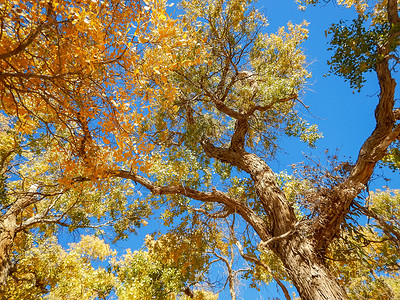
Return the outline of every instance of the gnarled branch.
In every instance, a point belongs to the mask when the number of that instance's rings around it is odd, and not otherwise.
[[[266,239],[270,238],[270,236],[266,229],[266,225],[263,219],[258,216],[253,210],[244,203],[226,195],[226,194],[213,188],[212,192],[207,192],[199,191],[181,184],[177,185],[172,185],[160,186],[155,184],[143,176],[123,170],[117,170],[109,173],[110,176],[115,177],[129,179],[141,185],[149,190],[153,195],[172,195],[176,194],[184,196],[204,202],[213,202],[222,204],[242,216],[254,229],[260,236]]]

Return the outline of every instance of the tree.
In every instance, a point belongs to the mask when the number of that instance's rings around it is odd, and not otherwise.
[[[297,288],[301,297],[305,299],[347,299],[346,292],[334,278],[324,260],[334,239],[338,235],[353,202],[369,181],[375,166],[384,156],[389,145],[398,138],[400,131],[397,121],[398,117],[394,105],[395,82],[391,75],[390,60],[394,58],[398,40],[398,29],[397,2],[389,1],[379,7],[380,21],[372,31],[378,33],[381,27],[389,27],[379,38],[380,44],[366,45],[371,54],[367,61],[376,69],[381,90],[375,116],[377,121],[376,129],[362,146],[357,160],[342,177],[329,187],[321,186],[307,198],[309,213],[302,221],[297,218],[293,207],[278,184],[273,173],[261,155],[270,156],[274,149],[274,140],[280,130],[290,135],[297,135],[312,143],[316,136],[315,127],[308,127],[299,117],[295,108],[296,100],[308,74],[306,70],[304,57],[299,47],[301,40],[307,36],[303,26],[288,24],[288,33],[282,29],[275,35],[259,35],[257,27],[264,20],[254,11],[247,11],[245,2],[201,1],[182,4],[188,9],[190,18],[207,20],[197,31],[209,46],[208,64],[177,70],[175,80],[181,84],[177,110],[154,112],[145,124],[153,137],[152,142],[158,146],[159,152],[153,156],[152,174],[158,181],[152,182],[137,173],[122,171],[115,172],[117,176],[129,178],[145,186],[154,194],[167,195],[174,201],[186,202],[185,196],[207,204],[207,212],[213,209],[240,215],[257,234],[263,244],[282,261],[288,276]],[[360,46],[346,53],[346,42],[358,43],[356,37],[343,34],[345,30],[334,26],[331,30],[333,34],[332,47],[337,50],[331,62],[334,71],[342,75],[358,88],[361,83],[360,76],[370,69],[362,67],[363,56],[357,52]],[[368,38],[370,33],[352,29],[347,31],[370,43],[379,42]],[[247,71],[247,80],[243,80],[243,71]],[[354,72],[359,76],[353,79]]]
[[[21,89],[5,82],[2,103],[6,114],[18,119],[13,128],[18,132],[24,118],[46,124],[59,153],[67,155],[61,167],[47,172],[59,175],[61,187],[74,189],[77,182],[105,184],[111,180],[124,180],[141,185],[151,192],[147,200],[151,207],[166,207],[162,217],[172,232],[160,238],[159,247],[171,256],[162,261],[162,269],[181,262],[161,239],[167,239],[180,246],[187,238],[201,252],[207,248],[222,248],[217,219],[227,219],[232,238],[243,257],[258,266],[252,275],[256,280],[287,279],[295,285],[302,299],[347,299],[362,288],[363,281],[371,285],[376,292],[394,296],[398,287],[390,279],[377,273],[392,265],[391,275],[398,276],[398,255],[392,253],[398,243],[398,225],[389,219],[398,220],[396,213],[389,215],[356,199],[366,187],[377,164],[383,160],[395,169],[398,161],[396,142],[400,136],[399,112],[394,99],[396,82],[392,75],[396,68],[399,31],[398,3],[394,0],[380,1],[373,8],[361,1],[340,1],[344,5],[356,7],[359,16],[352,24],[340,23],[328,29],[334,54],[330,62],[333,72],[343,77],[356,89],[361,89],[366,71],[376,72],[380,88],[379,100],[375,112],[376,128],[361,147],[356,162],[338,162],[329,170],[306,166],[302,178],[279,179],[266,162],[276,154],[279,135],[298,137],[312,146],[320,136],[317,127],[302,119],[298,111],[304,105],[299,98],[309,76],[301,43],[307,36],[306,23],[296,25],[289,23],[275,34],[265,34],[266,18],[251,6],[251,1],[193,0],[180,3],[185,11],[178,24],[163,12],[165,3],[156,1],[143,7],[148,13],[149,31],[138,37],[140,55],[135,52],[115,67],[102,67],[83,77],[91,82],[101,82],[104,68],[108,71],[105,82],[82,96],[85,104],[69,107],[72,99],[59,105],[64,109],[71,109],[72,118],[65,121],[65,129],[55,117],[46,122],[47,111],[18,113],[24,98],[13,95]],[[358,226],[345,218],[355,218],[358,212],[376,220],[376,227]],[[366,255],[384,258],[381,264],[363,263]],[[189,277],[201,270],[208,263],[205,256]],[[389,207],[395,207],[394,193],[388,192]],[[76,87],[74,82],[66,82],[67,92]],[[104,43],[114,52],[112,35],[110,41]],[[358,251],[351,253],[349,245],[357,246]],[[23,195],[30,197],[36,192],[31,190]],[[87,109],[82,120],[81,107]],[[303,1],[313,5],[319,1]],[[101,102],[101,93],[108,96]],[[121,46],[129,45],[129,38]],[[34,127],[31,132],[42,132]],[[374,198],[379,207],[379,196]],[[362,272],[355,277],[356,269]],[[107,113],[106,107],[115,114]]]
[[[101,239],[92,235],[81,236],[79,243],[70,243],[68,249],[63,249],[54,236],[48,238],[38,239],[33,236],[27,236],[23,249],[18,249],[18,263],[9,277],[8,282],[2,293],[2,297],[8,299],[63,299],[67,298],[92,299],[109,299],[113,291],[119,299],[139,299],[156,297],[158,299],[186,299],[185,297],[192,299],[216,299],[217,295],[204,290],[193,290],[183,285],[191,281],[190,277],[193,273],[184,268],[178,266],[172,261],[167,261],[165,253],[158,253],[156,243],[149,235],[146,241],[147,246],[143,250],[131,252],[129,249],[122,257],[118,257],[116,252]]]
[[[116,255],[105,242],[95,236],[82,236],[80,242],[76,243],[71,243],[68,250],[64,250],[57,242],[56,237],[45,238],[38,240],[36,236],[26,237],[26,241],[23,249],[18,249],[18,263],[9,277],[2,294],[2,298],[7,299],[36,299],[40,298],[55,299],[75,298],[76,299],[105,299],[113,288],[117,285],[115,275],[103,267],[94,267],[92,262],[98,262],[105,261]]]
[[[12,268],[11,255],[14,244],[23,231],[36,229],[45,234],[55,233],[56,225],[68,227],[70,231],[85,227],[98,228],[102,225],[114,225],[117,240],[139,226],[141,217],[150,214],[149,206],[141,201],[127,202],[132,184],[113,179],[101,185],[99,176],[104,179],[108,160],[130,166],[135,164],[137,145],[143,155],[147,149],[140,145],[140,137],[134,131],[135,124],[142,115],[128,106],[137,95],[151,97],[153,90],[142,88],[136,91],[137,84],[147,85],[140,76],[155,73],[162,75],[171,68],[166,54],[163,65],[160,55],[156,65],[153,52],[159,51],[146,46],[165,44],[167,53],[170,45],[178,47],[188,42],[180,30],[181,25],[173,20],[167,20],[168,26],[158,26],[167,19],[164,6],[157,3],[149,7],[135,1],[6,1],[1,3],[0,58],[1,139],[0,160],[1,195],[0,240],[0,283],[3,287]],[[106,138],[117,131],[119,137],[112,142]],[[114,151],[116,144],[121,145]]]

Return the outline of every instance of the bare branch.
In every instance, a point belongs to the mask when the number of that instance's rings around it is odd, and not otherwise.
[[[206,217],[214,219],[224,219],[228,217],[230,215],[234,213],[234,211],[233,210],[226,207],[225,207],[221,210],[214,213],[210,213],[204,209],[198,208],[194,208],[188,207],[186,206],[187,209],[192,211],[204,214]]]
[[[269,244],[274,243],[277,241],[284,239],[290,236],[296,232],[297,230],[297,225],[299,225],[299,222],[297,222],[294,227],[295,228],[279,236],[277,236],[273,237],[266,241],[262,241],[260,242],[260,246],[267,248]]]
[[[292,94],[286,98],[280,99],[276,101],[272,101],[269,105],[265,106],[260,106],[256,105],[252,107],[246,112],[245,116],[247,117],[253,115],[255,111],[258,111],[263,112],[269,110],[275,105],[278,103],[282,103],[294,100],[298,98],[298,95],[296,94]]]

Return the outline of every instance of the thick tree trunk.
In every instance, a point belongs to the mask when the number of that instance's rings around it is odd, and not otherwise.
[[[10,259],[11,251],[15,236],[16,232],[17,224],[16,219],[16,215],[12,214],[1,220],[0,227],[0,291],[6,283],[7,279],[11,266]]]
[[[11,251],[17,231],[19,227],[17,223],[17,216],[27,207],[37,201],[36,194],[39,186],[35,184],[30,187],[29,191],[21,195],[19,199],[12,204],[4,215],[0,217],[0,291],[5,284],[6,284],[7,278],[9,274],[11,266],[10,260],[11,256]]]
[[[312,241],[302,236],[300,231],[296,226],[296,218],[293,209],[288,202],[285,195],[276,182],[275,175],[266,163],[261,158],[254,154],[247,153],[242,149],[227,149],[215,147],[209,143],[204,143],[205,152],[210,156],[230,163],[249,173],[252,177],[259,200],[269,217],[269,226],[265,230],[269,232],[269,238],[260,237],[263,241],[267,243],[269,248],[279,256],[285,266],[289,276],[298,290],[302,300],[343,300],[348,299],[345,291],[330,273],[319,256]],[[237,125],[236,130],[241,129]],[[256,230],[258,233],[262,230]]]
[[[319,256],[312,241],[302,236],[302,234],[295,224],[296,218],[293,209],[288,202],[285,195],[276,182],[275,175],[265,162],[256,155],[247,153],[241,154],[240,166],[250,174],[254,181],[254,185],[260,200],[270,217],[270,232],[276,243],[271,242],[269,247],[280,257],[290,277],[303,300],[344,300],[348,298],[344,289],[330,273]]]
[[[330,273],[318,255],[310,241],[301,237],[300,233],[291,235],[288,239],[281,241],[275,245],[274,251],[281,259],[291,280],[297,289],[302,300],[344,300],[348,298],[344,289]]]

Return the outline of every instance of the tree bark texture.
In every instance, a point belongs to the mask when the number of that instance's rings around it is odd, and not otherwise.
[[[30,187],[29,191],[21,195],[19,199],[16,200],[0,218],[0,291],[5,284],[6,284],[8,275],[9,275],[11,264],[10,260],[11,256],[11,252],[15,237],[19,229],[19,225],[17,221],[17,216],[27,207],[37,201],[36,193],[37,193],[38,186],[34,185]]]
[[[285,195],[276,182],[275,175],[266,162],[256,155],[248,153],[241,149],[235,150],[231,148],[226,149],[215,147],[207,142],[204,146],[206,153],[210,156],[220,160],[226,161],[249,173],[254,182],[255,188],[260,201],[269,217],[270,223],[268,230],[271,238],[260,237],[268,246],[282,261],[290,278],[297,289],[302,299],[307,300],[348,299],[345,291],[331,274],[319,257],[312,239],[306,237],[306,230],[300,234],[296,226],[296,218],[293,210],[286,198]]]
[[[300,233],[296,233],[284,240],[277,243],[275,247],[272,247],[275,253],[279,256],[283,263],[289,276],[298,290],[301,299],[305,300],[309,299],[316,300],[344,300],[348,298],[344,289],[330,273],[319,256],[310,240],[302,238]]]
[[[17,224],[17,219],[15,214],[10,214],[5,218],[1,220],[0,227],[0,291],[6,283],[7,279],[10,269],[11,265],[10,260],[11,251],[13,244],[16,232]]]

